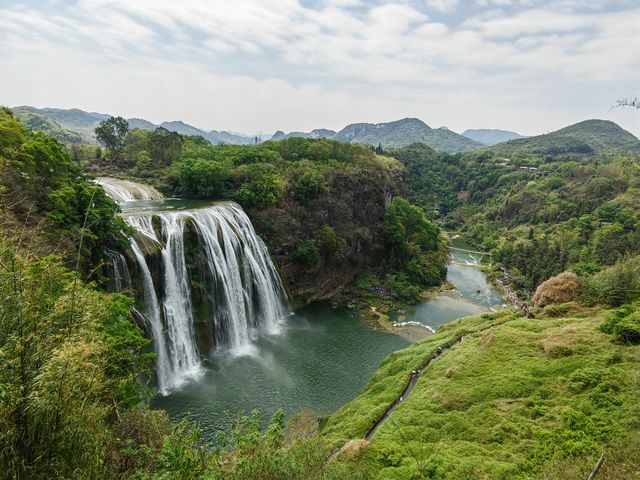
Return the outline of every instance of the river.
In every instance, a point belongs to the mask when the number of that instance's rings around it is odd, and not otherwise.
[[[322,415],[329,414],[358,395],[381,362],[392,352],[407,346],[418,329],[420,337],[457,318],[486,311],[502,304],[503,298],[488,283],[478,266],[482,259],[477,255],[453,249],[446,279],[454,288],[440,293],[405,312],[390,317],[398,325],[397,334],[381,329],[373,329],[350,310],[321,303],[310,305],[281,318],[277,329],[261,329],[242,349],[220,348],[202,360],[198,375],[174,388],[167,388],[152,401],[152,406],[167,410],[172,418],[198,421],[207,439],[213,440],[218,429],[227,429],[237,415],[259,409],[266,419],[280,408],[290,415],[308,406]],[[151,213],[162,212],[163,221],[188,216],[194,221],[214,204],[206,202],[162,198],[158,192],[148,187],[110,179],[100,179],[101,183],[110,189],[114,197],[118,197],[125,219],[134,226]],[[167,308],[172,306],[155,298],[154,290],[163,291],[149,279],[148,293],[152,294],[153,303],[146,299],[147,306],[160,302],[146,317],[163,316],[158,312],[164,310],[164,322],[167,322]],[[457,249],[472,249],[458,239],[454,239],[452,246]],[[181,345],[168,339],[168,355]],[[234,206],[219,204],[221,209],[227,211]],[[246,236],[252,228],[250,224],[243,228]],[[148,221],[149,236],[156,236]],[[414,329],[414,334],[407,336],[406,329]]]

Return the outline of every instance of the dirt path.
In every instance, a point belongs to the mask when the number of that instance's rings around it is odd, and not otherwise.
[[[374,422],[364,435],[364,440],[369,441],[384,422],[409,395],[413,390],[423,372],[427,369],[429,365],[447,351],[463,341],[466,336],[489,330],[494,327],[506,323],[511,320],[507,320],[503,322],[497,322],[471,332],[467,332],[440,345],[436,349],[423,363],[417,370],[412,373],[404,390],[401,395],[394,400],[387,408],[383,414]],[[511,319],[516,319],[521,317],[512,317]]]
[[[464,335],[457,338],[437,347],[437,348],[426,360],[419,369],[413,372],[412,373],[406,386],[402,394],[391,403],[385,411],[372,425],[367,431],[364,436],[365,440],[369,441],[373,436],[377,430],[382,424],[410,394],[414,389],[417,382],[421,375],[428,366],[441,355],[448,350],[459,343],[464,339]]]

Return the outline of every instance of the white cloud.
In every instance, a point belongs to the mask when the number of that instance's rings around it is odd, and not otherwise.
[[[461,129],[473,126],[501,126],[533,133],[544,125],[606,114],[609,105],[640,83],[640,60],[635,46],[640,45],[640,8],[593,12],[576,0],[467,0],[475,16],[442,23],[435,11],[460,15],[465,3],[451,0],[382,1],[368,4],[357,0],[327,0],[313,8],[292,0],[237,0],[195,0],[185,3],[169,0],[79,0],[73,5],[58,4],[57,8],[0,8],[0,60],[6,73],[0,77],[0,103],[69,106],[149,117],[154,120],[182,118],[209,128],[230,128],[249,131],[287,128],[340,127],[352,121],[382,121],[405,116],[419,116],[428,122]],[[622,116],[640,134],[640,126]],[[605,92],[607,99],[593,92]]]
[[[458,0],[424,0],[424,3],[429,7],[437,10],[443,12],[450,12],[456,9],[458,4]]]

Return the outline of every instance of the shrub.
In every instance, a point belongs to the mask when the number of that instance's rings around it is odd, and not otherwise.
[[[616,307],[629,303],[640,297],[640,256],[634,256],[623,260],[585,279],[581,293],[582,301],[588,303],[599,303],[609,305]]]
[[[536,306],[544,306],[552,304],[565,303],[569,302],[575,299],[580,289],[580,281],[577,275],[571,272],[564,272],[556,276],[550,278],[538,286],[532,300]]]
[[[613,328],[614,337],[618,340],[625,343],[632,343],[636,344],[640,343],[640,311],[636,311],[619,321]]]
[[[316,243],[314,239],[304,239],[299,242],[293,256],[294,259],[307,266],[314,266],[319,262],[320,258],[320,252]]]

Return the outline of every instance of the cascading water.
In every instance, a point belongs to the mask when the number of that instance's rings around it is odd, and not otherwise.
[[[119,204],[126,202],[137,200],[163,200],[163,195],[153,187],[125,180],[108,177],[100,177],[95,181],[104,188],[105,192]]]
[[[125,257],[121,253],[110,250],[106,250],[106,254],[111,270],[110,278],[113,280],[113,287],[116,292],[122,292],[131,291],[132,284],[129,269]]]
[[[123,218],[137,233],[131,240],[131,247],[142,287],[144,314],[157,356],[156,376],[159,393],[165,394],[200,374],[201,357],[218,348],[227,348],[236,353],[245,353],[259,333],[276,333],[281,320],[290,313],[285,291],[265,245],[257,235],[249,219],[238,204],[224,202],[200,209],[171,211],[143,211],[124,214]]]

